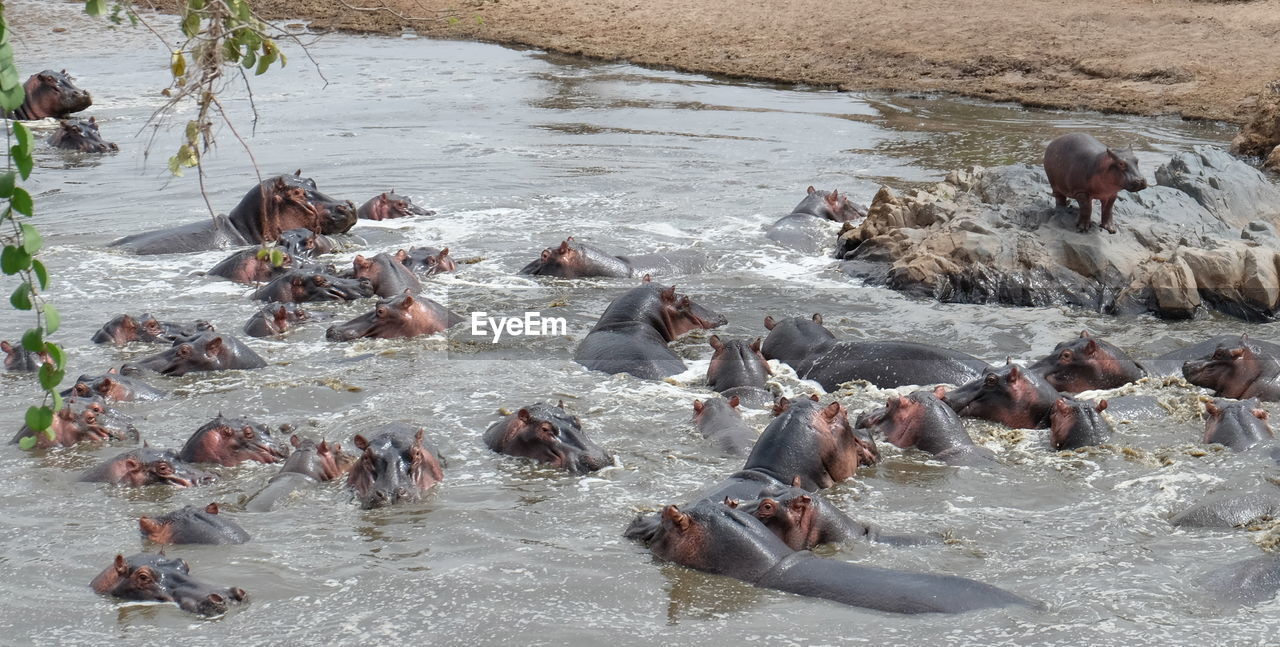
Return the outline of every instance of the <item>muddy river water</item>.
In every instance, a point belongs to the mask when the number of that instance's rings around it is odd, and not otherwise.
[[[1214,317],[1188,322],[1110,317],[1077,311],[936,304],[853,282],[831,268],[832,260],[772,245],[762,229],[801,200],[806,185],[841,189],[866,204],[882,182],[900,188],[940,180],[951,168],[1037,161],[1047,140],[1083,128],[1105,141],[1134,145],[1147,179],[1172,152],[1229,141],[1232,127],[1179,120],[1034,110],[933,96],[854,94],[710,78],[473,43],[332,34],[309,38],[319,71],[294,47],[288,67],[252,80],[259,119],[254,128],[244,90],[229,89],[229,104],[264,176],[300,168],[328,194],[360,202],[391,187],[440,213],[429,218],[356,225],[359,245],[336,258],[417,245],[447,245],[458,258],[479,260],[426,283],[424,293],[463,313],[552,314],[568,321],[568,335],[483,343],[467,334],[345,344],[324,341],[324,324],[312,324],[281,340],[247,340],[269,362],[267,369],[153,379],[174,395],[158,402],[122,405],[151,445],[175,448],[218,412],[295,425],[304,434],[342,442],[382,421],[408,421],[425,427],[447,460],[445,481],[421,502],[363,512],[338,483],[311,491],[271,514],[240,513],[240,504],[277,470],[272,466],[221,467],[216,485],[185,490],[120,488],[76,482],[77,473],[122,448],[78,448],[31,455],[12,446],[0,452],[0,643],[13,644],[760,644],[1259,644],[1276,635],[1275,601],[1239,608],[1212,598],[1197,582],[1206,570],[1258,554],[1261,532],[1174,529],[1166,519],[1216,486],[1264,487],[1276,470],[1260,458],[1200,448],[1195,391],[1184,386],[1139,386],[1169,404],[1169,414],[1119,428],[1114,446],[1078,453],[1053,453],[1042,430],[1017,431],[967,421],[972,436],[999,454],[994,468],[951,468],[881,442],[884,462],[827,492],[847,512],[891,530],[946,533],[949,543],[912,549],[862,543],[823,549],[828,559],[977,578],[1045,602],[1047,608],[906,617],[773,592],[661,562],[619,535],[629,520],[735,471],[742,460],[722,456],[690,426],[691,402],[709,394],[702,380],[710,353],[703,334],[676,343],[691,369],[665,382],[589,373],[568,358],[606,303],[634,280],[533,281],[515,271],[570,234],[621,253],[696,247],[715,259],[711,272],[675,281],[682,291],[729,317],[721,336],[759,336],[764,318],[821,312],[840,338],[924,340],[997,361],[1034,359],[1085,327],[1143,358],[1227,331],[1276,339],[1276,328]],[[200,275],[227,252],[135,257],[105,247],[117,236],[207,217],[194,178],[170,179],[164,163],[179,135],[162,128],[148,157],[149,115],[162,104],[168,56],[150,33],[84,17],[78,4],[19,2],[7,5],[22,69],[67,68],[95,97],[91,113],[120,153],[93,157],[41,148],[29,187],[34,194],[71,374],[95,373],[154,352],[149,346],[97,347],[88,338],[112,315],[147,311],[171,320],[205,319],[233,334],[257,309],[246,287]],[[215,621],[168,606],[128,604],[93,594],[87,582],[117,554],[156,550],[138,537],[137,516],[218,500],[255,538],[243,546],[171,547],[204,580],[245,588],[252,601]],[[501,409],[562,398],[595,441],[616,453],[617,465],[583,478],[489,452],[479,438]],[[257,181],[252,164],[225,129],[210,163],[210,201],[224,213]],[[7,374],[0,398],[2,428],[16,430],[37,389],[30,377]],[[887,393],[851,386],[838,395],[853,413],[877,405]],[[0,335],[15,340],[29,322],[0,308]],[[792,396],[814,390],[782,367],[774,385]],[[368,309],[369,302],[313,307],[343,320]],[[748,420],[762,429],[769,416],[754,410]]]

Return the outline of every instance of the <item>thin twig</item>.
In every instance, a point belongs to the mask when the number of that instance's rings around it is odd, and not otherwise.
[[[414,22],[439,21],[442,17],[423,17],[407,16],[384,5],[380,5],[375,7],[360,7],[352,5],[344,0],[337,0],[338,3],[351,10],[369,13],[384,12],[402,20]],[[457,13],[457,9],[428,9],[417,3],[424,11],[433,12],[441,14],[452,14]]]

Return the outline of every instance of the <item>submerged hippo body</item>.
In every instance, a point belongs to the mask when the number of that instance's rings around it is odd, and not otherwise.
[[[250,512],[263,512],[272,510],[283,500],[299,490],[346,475],[355,461],[355,456],[344,452],[340,444],[331,444],[323,440],[319,443],[293,435],[290,440],[293,450],[282,466],[280,472],[273,476],[265,487],[245,502],[245,509]]]
[[[530,263],[520,270],[520,274],[551,276],[562,278],[596,277],[639,278],[648,275],[656,277],[698,273],[705,269],[706,259],[704,255],[691,251],[680,251],[639,255],[616,256],[594,246],[577,241],[570,237],[562,242],[558,247],[544,249],[539,259]]]
[[[1036,606],[1033,602],[988,584],[956,576],[915,573],[863,566],[837,560],[820,558],[808,551],[795,551],[775,535],[756,517],[721,503],[703,500],[684,510],[668,505],[661,514],[661,524],[649,548],[655,556],[701,571],[732,577],[756,586],[826,599],[853,606],[899,613],[957,613],[980,609],[1019,605]]]
[[[761,352],[764,358],[776,360],[789,365],[795,370],[798,376],[806,372],[816,357],[820,357],[838,343],[834,335],[823,326],[823,317],[816,312],[810,318],[800,317],[787,318],[779,321],[767,316],[763,322],[769,333],[762,343]]]
[[[247,335],[254,337],[267,337],[280,335],[311,319],[311,314],[297,303],[281,303],[274,306],[263,309],[254,314],[244,325],[243,332]]]
[[[1056,400],[1050,413],[1050,443],[1057,450],[1067,450],[1103,444],[1109,440],[1112,432],[1111,424],[1100,414],[1108,407],[1108,400],[1099,400],[1097,404],[1068,397],[1063,397]]]
[[[143,314],[137,317],[121,314],[113,318],[102,326],[91,339],[96,344],[112,344],[121,345],[136,341],[152,343],[172,343],[179,339],[193,336],[200,333],[213,331],[214,327],[206,321],[197,321],[191,324],[183,324],[161,321],[149,314]]]
[[[176,377],[191,372],[231,370],[247,370],[265,367],[266,361],[232,335],[208,332],[176,341],[172,347],[166,351],[140,360],[137,365],[167,375]]]
[[[716,335],[712,335],[708,340],[714,352],[707,370],[707,385],[727,398],[737,397],[741,403],[755,408],[773,403],[774,396],[766,387],[766,381],[772,372],[761,352],[762,340],[758,337],[754,341],[736,340],[723,341]]]
[[[370,259],[358,254],[353,261],[352,279],[368,279],[376,296],[387,298],[407,293],[416,294],[421,291],[421,285],[415,275],[388,253],[380,253]]]
[[[13,111],[12,118],[19,120],[37,120],[51,117],[60,118],[87,109],[92,103],[91,95],[86,91],[77,87],[66,71],[45,70],[28,78],[24,85],[25,98],[20,107]]]
[[[1225,445],[1236,451],[1244,451],[1261,443],[1273,440],[1274,434],[1268,423],[1269,414],[1261,406],[1256,398],[1240,401],[1218,400],[1206,403],[1206,423],[1203,443],[1216,443]]]
[[[456,271],[457,265],[450,255],[449,248],[438,249],[433,247],[413,247],[408,250],[398,250],[394,257],[412,272],[428,277],[439,273]]]
[[[1085,331],[1081,331],[1079,338],[1057,344],[1052,353],[1029,366],[1029,370],[1036,372],[1058,391],[1068,393],[1077,393],[1088,390],[1116,388],[1145,377],[1146,372],[1117,347],[1103,340],[1092,337]]]
[[[746,456],[756,438],[756,433],[742,419],[737,409],[740,403],[737,395],[726,398],[714,398],[705,402],[694,400],[694,424],[703,437],[713,442],[723,454],[731,456]]]
[[[1201,577],[1201,584],[1211,592],[1228,601],[1243,605],[1256,605],[1272,599],[1280,588],[1280,556],[1270,554],[1238,561],[1212,570]]]
[[[264,463],[273,463],[288,457],[288,446],[275,441],[270,431],[265,425],[244,418],[226,418],[221,415],[200,427],[188,440],[180,451],[179,456],[182,460],[194,463],[211,463],[232,467],[244,461],[254,461]]]
[[[61,393],[63,397],[73,396],[86,397],[99,396],[108,401],[150,401],[164,398],[167,394],[163,391],[150,386],[135,376],[142,372],[132,365],[126,365],[120,369],[112,368],[105,373],[97,376],[87,375],[80,375],[73,386]]]
[[[399,502],[416,499],[443,479],[442,461],[435,447],[426,441],[424,429],[401,423],[391,423],[380,428],[368,438],[357,433],[353,442],[361,452],[348,473],[347,485],[352,490],[364,509],[379,508]]]
[[[380,301],[372,311],[341,324],[335,324],[326,331],[326,339],[333,341],[351,341],[362,338],[394,339],[433,334],[443,331],[462,321],[462,317],[449,310],[445,306],[425,297],[414,297],[408,293],[393,298]]]
[[[428,210],[416,205],[408,198],[397,194],[393,190],[374,197],[362,204],[357,211],[358,219],[379,220],[402,218],[415,215],[426,216],[435,215],[434,211]]]
[[[593,328],[578,346],[574,360],[589,369],[611,374],[626,373],[642,379],[655,379],[684,372],[684,361],[666,345],[694,328],[710,329],[724,324],[728,321],[721,315],[690,301],[689,297],[677,294],[675,288],[646,283],[625,293],[610,303]]]
[[[1242,339],[1242,335],[1221,335],[1203,341],[1190,346],[1165,353],[1155,358],[1142,361],[1142,365],[1151,376],[1183,376],[1183,366],[1190,361],[1209,359],[1219,347],[1231,348],[1239,345]],[[1261,355],[1280,359],[1280,344],[1246,337],[1248,344],[1256,348]]]
[[[114,143],[105,141],[102,137],[95,118],[91,117],[87,119],[64,119],[60,121],[59,129],[49,136],[49,145],[59,149],[90,153],[98,153],[117,152],[120,148]]]
[[[786,247],[809,251],[816,251],[832,240],[831,232],[821,225],[821,221],[829,221],[841,223],[858,220],[866,216],[866,210],[848,200],[847,194],[842,194],[837,191],[820,191],[809,185],[805,198],[793,209],[792,213],[779,219],[766,229],[766,237]]]
[[[350,202],[340,202],[318,191],[313,180],[295,175],[283,175],[268,179],[253,187],[228,215],[157,231],[127,236],[110,243],[114,247],[119,247],[137,254],[158,254],[219,249],[231,246],[252,245],[277,240],[285,230],[304,228],[322,234],[344,233],[356,222],[355,211]]]
[[[1044,428],[1049,426],[1049,413],[1059,396],[1057,391],[1037,374],[1010,362],[1000,369],[990,368],[984,370],[981,377],[947,392],[943,401],[961,416],[983,418],[1015,428]]]
[[[1072,133],[1055,138],[1045,150],[1044,166],[1057,207],[1065,207],[1069,198],[1078,200],[1079,205],[1078,232],[1087,232],[1091,225],[1092,211],[1092,200],[1097,199],[1102,203],[1099,227],[1113,234],[1117,232],[1112,217],[1112,208],[1120,189],[1136,192],[1146,188],[1147,184],[1138,168],[1138,162],[1132,151],[1113,151],[1087,133]]]
[[[226,278],[235,282],[248,284],[265,283],[295,268],[295,262],[290,254],[284,253],[279,265],[274,265],[266,248],[250,248],[235,252],[209,270],[206,275]]]
[[[1210,495],[1170,518],[1170,523],[1177,526],[1203,528],[1226,529],[1251,525],[1262,520],[1280,516],[1280,490],[1269,484],[1261,486],[1257,491],[1242,492],[1234,491],[1219,492]]]
[[[188,487],[212,482],[216,478],[213,474],[196,469],[178,457],[177,453],[171,450],[161,450],[145,447],[120,454],[84,472],[78,480],[86,482],[103,482],[134,487],[158,484],[164,484],[182,487]]]
[[[241,588],[212,586],[196,580],[190,576],[188,563],[180,558],[168,559],[162,554],[136,554],[127,558],[118,554],[113,563],[95,577],[89,585],[96,593],[130,600],[172,602],[186,611],[208,616],[216,616],[227,612],[229,603],[247,601],[247,595]]]
[[[1255,343],[1242,334],[1236,341],[1219,343],[1207,356],[1185,362],[1182,368],[1183,375],[1189,383],[1214,390],[1214,396],[1235,399],[1255,398],[1271,402],[1280,400],[1280,355],[1271,354],[1266,347]]]
[[[241,544],[247,542],[250,538],[249,534],[234,521],[221,514],[217,503],[211,503],[203,508],[198,508],[189,505],[177,510],[154,517],[143,516],[139,518],[139,529],[145,539],[160,544]]]
[[[892,444],[900,448],[916,447],[951,465],[977,465],[992,462],[995,456],[989,449],[976,445],[963,426],[957,414],[932,391],[916,391],[908,396],[889,398],[885,407],[860,416],[857,422],[858,427],[881,433]]]
[[[566,411],[561,403],[557,407],[537,402],[492,424],[486,431],[483,438],[486,445],[495,452],[528,458],[581,474],[592,472],[614,463],[613,456],[590,440],[583,431],[579,419]]]
[[[255,300],[286,303],[296,303],[320,301],[345,301],[375,296],[373,287],[369,279],[355,279],[339,277],[323,272],[306,269],[298,270],[294,269],[278,276],[269,283],[255,291],[251,297]]]

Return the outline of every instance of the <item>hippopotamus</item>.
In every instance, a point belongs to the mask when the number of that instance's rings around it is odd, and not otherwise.
[[[370,438],[357,434],[354,438],[354,444],[362,452],[348,472],[347,486],[352,490],[364,509],[378,508],[406,500],[414,500],[443,479],[443,463],[435,447],[425,440],[425,431],[421,428],[401,423],[390,423],[377,430]]]
[[[285,231],[296,228],[305,228],[321,234],[345,233],[356,221],[354,206],[348,201],[340,202],[318,191],[313,180],[296,174],[279,176],[265,180],[252,188],[229,214],[162,230],[126,236],[111,243],[112,247],[120,247],[141,255],[201,251],[236,246],[255,245],[276,240]]]
[[[377,296],[386,298],[406,293],[418,294],[421,290],[421,285],[415,275],[406,267],[389,254],[380,253],[370,259],[358,254],[353,261],[352,278],[368,280]]]
[[[907,396],[890,397],[887,401],[885,407],[865,413],[857,418],[856,427],[882,433],[888,442],[902,449],[915,447],[950,465],[976,465],[994,462],[994,454],[989,449],[976,445],[963,426],[957,414],[940,399],[940,393],[933,391],[916,391]]]
[[[1170,523],[1177,526],[1222,529],[1247,526],[1264,519],[1280,518],[1280,490],[1269,484],[1264,484],[1260,490],[1241,493],[1237,491],[1224,491],[1210,495],[1183,511],[1170,518]]]
[[[1145,359],[1139,362],[1150,376],[1170,376],[1183,377],[1183,366],[1189,361],[1206,359],[1212,356],[1219,346],[1231,347],[1240,345],[1242,335],[1220,335],[1189,346],[1165,353],[1153,359]],[[1256,338],[1247,338],[1247,343],[1260,351],[1262,355],[1272,358],[1280,358],[1280,345]]]
[[[209,270],[206,275],[225,278],[238,283],[254,284],[268,282],[281,275],[297,268],[293,257],[288,252],[281,252],[280,265],[273,264],[269,248],[264,247],[246,249],[235,252]]]
[[[988,366],[986,362],[965,353],[923,343],[895,341],[841,342],[822,326],[822,317],[816,314],[808,320],[798,317],[778,322],[767,316],[764,324],[770,332],[762,348],[764,357],[786,362],[795,369],[798,377],[815,381],[828,391],[834,391],[840,384],[854,380],[864,380],[880,388],[892,388],[905,385],[962,384],[979,376]]]
[[[499,453],[528,458],[564,469],[576,474],[585,474],[613,464],[614,456],[590,440],[583,431],[580,420],[565,409],[562,402],[555,406],[539,402],[521,409],[492,424],[484,433],[483,440],[490,449]]]
[[[258,311],[244,324],[243,331],[246,335],[254,337],[268,337],[282,334],[302,323],[310,320],[312,316],[297,303],[279,303]]]
[[[1038,374],[1059,392],[1074,393],[1090,390],[1115,388],[1142,378],[1147,373],[1123,351],[1108,342],[1090,336],[1087,331],[1081,331],[1079,338],[1057,344],[1050,354],[1030,365],[1028,369]]]
[[[5,354],[4,363],[5,370],[13,372],[28,372],[37,371],[41,364],[53,362],[47,353],[30,351],[20,345],[16,346],[7,341],[0,341],[0,350]]]
[[[728,323],[724,316],[692,302],[688,296],[677,294],[675,286],[663,287],[649,282],[628,291],[610,303],[595,325],[578,346],[574,360],[589,369],[612,374],[625,373],[644,379],[655,379],[684,372],[684,361],[666,345],[692,329],[711,329]]]
[[[194,463],[213,463],[225,466],[234,466],[244,461],[254,461],[264,463],[274,463],[287,457],[289,453],[288,445],[276,442],[270,431],[265,425],[243,418],[226,418],[220,414],[217,418],[207,423],[194,432],[179,452],[179,459]]]
[[[724,500],[725,504],[754,516],[789,547],[796,551],[811,550],[818,545],[863,540],[902,546],[920,545],[939,542],[939,538],[920,535],[899,535],[885,533],[877,526],[855,520],[817,493],[806,491],[798,486],[778,486],[764,487],[758,499],[750,501]]]
[[[60,394],[64,397],[73,396],[85,397],[100,396],[105,400],[122,402],[127,401],[146,401],[164,398],[166,393],[147,384],[135,376],[141,372],[136,366],[127,364],[119,368],[110,368],[106,373],[96,376],[84,374],[78,377],[74,385]]]
[[[1059,397],[1058,392],[1036,373],[1020,367],[1010,360],[1001,369],[989,368],[984,370],[981,377],[947,392],[943,401],[961,416],[983,418],[1015,428],[1045,428],[1049,426],[1049,413],[1054,403]]]
[[[148,313],[135,318],[127,314],[120,314],[104,324],[92,338],[93,342],[99,344],[112,344],[121,345],[136,341],[155,343],[171,343],[181,338],[187,338],[203,332],[214,332],[214,327],[206,321],[199,320],[191,324],[180,324],[172,322],[161,322]]]
[[[344,278],[310,270],[291,270],[277,277],[254,292],[252,299],[273,302],[302,302],[335,300],[341,301],[372,297],[375,291],[368,279],[356,279]]]
[[[874,464],[878,459],[878,452],[869,436],[855,432],[849,423],[845,407],[837,401],[823,406],[814,396],[795,400],[781,398],[775,408],[777,415],[761,434],[742,469],[762,472],[785,484],[799,478],[799,486],[809,491],[829,487],[854,475],[859,466]]]
[[[154,517],[143,516],[139,518],[140,532],[145,539],[160,544],[241,544],[250,540],[249,534],[236,522],[221,514],[217,503],[210,503],[202,509],[189,505],[162,515]]]
[[[823,243],[831,240],[831,233],[824,228],[815,224],[820,221],[831,221],[843,223],[866,217],[865,209],[848,200],[847,194],[841,194],[838,190],[828,191],[817,190],[812,186],[808,186],[806,195],[790,214],[779,219],[766,229],[766,234],[768,238],[785,246],[797,249],[815,251],[821,247]]]
[[[698,273],[704,270],[706,265],[705,255],[692,251],[677,251],[640,255],[616,256],[592,245],[579,242],[570,236],[557,247],[544,249],[539,259],[530,263],[520,270],[519,274],[550,276],[562,278],[603,277],[628,278],[640,278],[646,275],[656,277]]]
[[[313,258],[320,255],[330,253],[338,247],[333,239],[304,227],[283,231],[276,240],[276,244],[287,253],[292,255],[296,258]]]
[[[35,437],[35,448],[44,449],[61,446],[70,446],[83,441],[98,443],[111,440],[138,440],[138,432],[127,417],[109,409],[101,397],[69,397],[64,400],[64,405],[54,416],[51,426],[46,432],[38,433],[24,425],[9,444],[17,444],[27,437]]]
[[[739,395],[726,398],[716,398],[703,402],[696,399],[693,404],[694,412],[693,421],[702,436],[714,442],[723,454],[733,456],[746,456],[756,438],[756,434],[742,419],[737,409],[740,403]]]
[[[1101,215],[1099,227],[1113,234],[1117,231],[1112,218],[1112,208],[1120,189],[1136,192],[1146,188],[1147,184],[1138,167],[1138,162],[1132,150],[1116,152],[1108,148],[1088,133],[1072,133],[1056,138],[1047,146],[1044,157],[1044,168],[1058,208],[1066,207],[1068,198],[1076,199],[1079,204],[1078,232],[1087,232],[1091,225],[1093,199],[1101,201]]]
[[[266,361],[232,335],[207,332],[192,337],[176,340],[170,349],[143,359],[136,363],[141,367],[174,377],[195,371],[244,370],[266,367]]]
[[[1110,423],[1100,414],[1108,408],[1108,402],[1105,398],[1095,403],[1080,400],[1070,397],[1059,397],[1054,403],[1050,412],[1050,444],[1057,450],[1068,450],[1103,444],[1109,440],[1112,430]]]
[[[1268,423],[1269,413],[1261,408],[1260,402],[1255,398],[1241,401],[1229,401],[1220,399],[1205,403],[1205,407],[1207,415],[1203,443],[1220,443],[1236,451],[1244,451],[1262,442],[1272,440],[1275,436]]]
[[[393,298],[379,301],[372,311],[341,324],[335,324],[326,331],[326,339],[333,341],[352,341],[361,337],[391,339],[433,334],[445,330],[462,321],[462,317],[431,299],[404,294]]]
[[[1272,599],[1280,588],[1280,556],[1269,554],[1238,561],[1212,570],[1200,578],[1200,582],[1206,589],[1227,600],[1242,605],[1256,605]]]
[[[438,249],[431,247],[412,247],[408,251],[401,249],[396,252],[395,258],[412,272],[428,277],[443,272],[451,272],[456,271],[457,265],[449,254],[449,248]]]
[[[1241,335],[1237,342],[1220,343],[1208,356],[1185,362],[1181,371],[1189,383],[1213,390],[1215,396],[1236,399],[1256,398],[1267,401],[1280,401],[1280,360],[1262,347],[1251,342],[1246,335]]]
[[[820,558],[808,551],[795,551],[775,535],[755,516],[718,502],[703,500],[682,510],[674,505],[665,506],[661,515],[661,523],[648,547],[655,556],[704,572],[732,577],[756,586],[831,600],[852,606],[907,614],[936,612],[952,613],[1017,605],[1035,607],[1036,603],[994,586],[962,577],[908,572],[865,566],[837,560]]]
[[[360,206],[357,212],[358,218],[378,221],[406,217],[414,215],[427,216],[434,215],[435,211],[425,209],[414,204],[410,199],[395,193],[394,189],[372,198]]]
[[[24,102],[10,115],[17,120],[38,120],[51,117],[60,118],[87,109],[92,103],[91,93],[76,86],[72,78],[66,71],[45,70],[29,77],[23,86],[25,94]]]
[[[132,600],[173,602],[185,611],[207,616],[217,616],[227,612],[229,602],[243,602],[248,599],[245,591],[236,587],[218,587],[199,582],[190,576],[187,561],[180,559],[166,559],[163,554],[136,554],[126,558],[118,553],[114,562],[93,579],[90,585],[96,593]]]
[[[84,472],[79,480],[85,482],[103,482],[128,486],[141,486],[157,484],[166,484],[181,487],[188,487],[214,482],[216,475],[199,470],[185,462],[174,451],[143,447],[120,454]]]
[[[714,351],[707,370],[707,385],[727,398],[737,397],[742,403],[755,407],[773,403],[774,396],[766,387],[766,381],[771,372],[767,363],[761,352],[762,342],[760,337],[750,342],[743,340],[722,341],[717,335],[712,335],[708,341]]]
[[[314,440],[302,438],[295,434],[290,439],[293,450],[282,466],[280,472],[273,476],[265,487],[250,498],[245,504],[245,510],[252,512],[264,512],[273,509],[279,501],[300,489],[322,482],[326,482],[347,474],[356,460],[355,456],[344,452],[340,444],[330,444],[323,440],[317,444]]]
[[[117,152],[120,148],[114,143],[105,141],[102,137],[95,118],[91,117],[87,119],[61,119],[59,129],[50,135],[48,142],[52,147],[67,150],[89,153],[98,153]]]

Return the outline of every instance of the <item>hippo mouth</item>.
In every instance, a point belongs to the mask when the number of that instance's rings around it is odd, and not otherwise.
[[[243,602],[248,598],[245,591],[237,587],[233,587],[222,592],[211,592],[204,595],[197,593],[179,593],[175,602],[184,610],[201,615],[210,617],[223,615],[228,611],[230,602]]]

